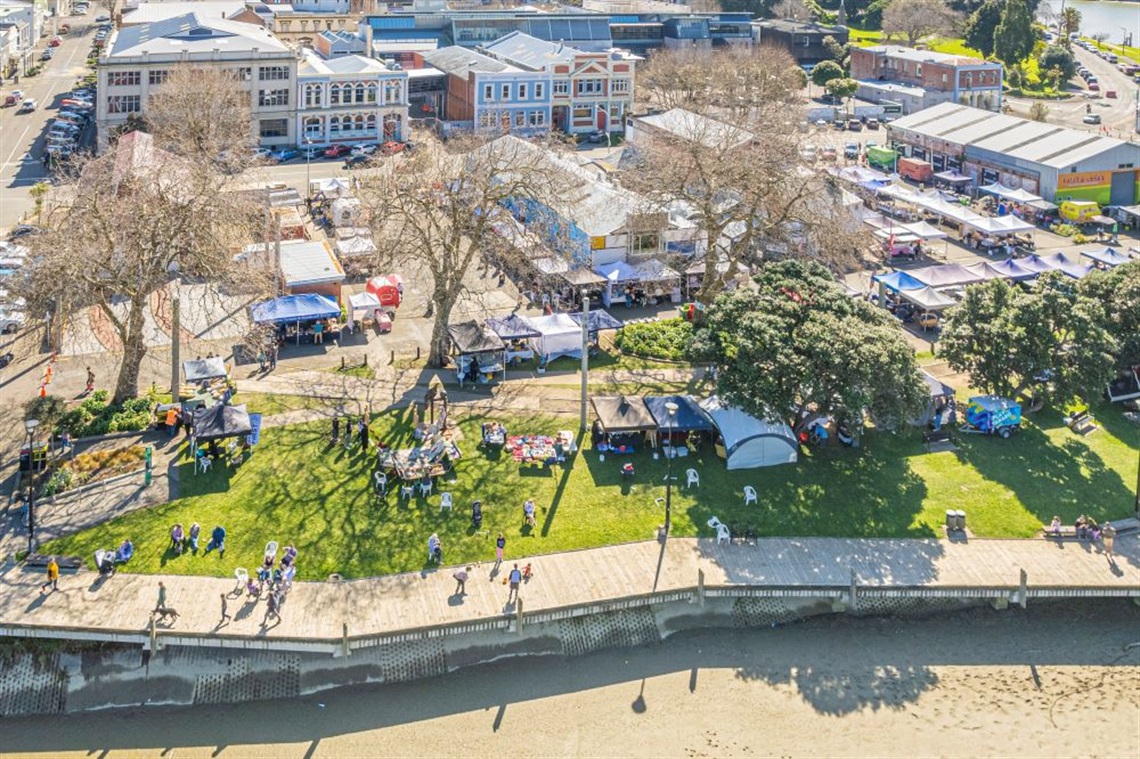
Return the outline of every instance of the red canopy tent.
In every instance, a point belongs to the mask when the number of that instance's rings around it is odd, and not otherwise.
[[[376,296],[381,306],[399,307],[401,300],[401,292],[403,288],[403,279],[398,275],[393,274],[385,276],[378,276],[369,280],[365,290]]]

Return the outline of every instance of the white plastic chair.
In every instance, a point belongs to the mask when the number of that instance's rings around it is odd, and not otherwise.
[[[695,486],[699,487],[700,483],[699,473],[693,468],[686,469],[686,475],[687,479],[686,486],[691,487]]]
[[[408,499],[410,500],[413,496],[413,486],[409,485],[400,485],[400,497],[403,499]]]
[[[199,468],[201,473],[204,473],[210,470],[213,462],[210,458],[204,456],[200,456],[197,460]]]
[[[249,580],[248,570],[240,567],[234,570],[234,574],[237,582],[235,592],[240,592],[245,589]]]
[[[421,493],[425,497],[431,495],[433,488],[433,484],[430,480],[428,481],[419,483],[418,487]]]
[[[728,526],[722,523],[719,523],[716,528],[717,532],[717,541],[718,545],[732,542],[731,541],[731,536]]]
[[[266,544],[264,554],[266,558],[272,557],[275,559],[278,551],[279,545],[277,541],[271,541]]]
[[[745,486],[743,490],[746,506],[750,503],[758,503],[758,498],[756,490],[751,486]]]
[[[441,501],[440,506],[441,514],[444,509],[453,510],[453,503],[452,494],[449,492],[445,492],[441,494]]]
[[[383,473],[379,471],[374,473],[374,487],[377,492],[382,493],[386,493],[388,483],[387,476]]]

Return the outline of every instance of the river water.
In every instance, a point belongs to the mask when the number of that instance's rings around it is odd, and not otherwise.
[[[1140,2],[1117,2],[1106,0],[1041,0],[1039,10],[1047,9],[1057,15],[1062,7],[1074,7],[1082,13],[1081,33],[1086,37],[1098,33],[1104,33],[1109,35],[1107,42],[1121,45],[1125,29],[1132,34],[1132,46],[1140,45]],[[1039,13],[1043,18],[1047,15]]]

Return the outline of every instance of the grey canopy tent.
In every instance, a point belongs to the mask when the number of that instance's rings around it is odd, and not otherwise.
[[[531,327],[520,317],[516,314],[511,314],[506,316],[489,318],[485,322],[495,334],[503,340],[516,340],[538,337],[542,334]]]
[[[194,384],[217,378],[223,378],[227,376],[226,365],[221,357],[214,357],[210,358],[184,361],[182,367],[186,383]]]
[[[588,332],[595,333],[601,330],[616,330],[624,327],[624,323],[620,320],[614,317],[608,312],[604,310],[594,310],[588,312]],[[579,312],[568,314],[572,320],[580,326],[583,320],[583,314]]]
[[[657,428],[657,423],[643,399],[636,396],[598,396],[591,399],[595,412],[604,432],[611,434],[651,431]]]
[[[904,291],[900,292],[900,297],[913,303],[928,312],[936,312],[958,304],[955,299],[943,294],[931,287],[926,287],[921,289]]]
[[[474,320],[448,326],[448,332],[457,355],[456,360],[457,377],[461,385],[467,380],[485,383],[490,382],[498,372],[502,372],[505,380],[506,365],[504,360],[505,342],[487,325]]]
[[[469,321],[458,324],[448,325],[448,332],[456,351],[461,354],[470,354],[497,351],[502,351],[505,347],[502,339],[487,326],[475,321]]]
[[[206,442],[233,437],[240,437],[250,434],[252,428],[249,414],[245,405],[226,405],[219,403],[210,408],[202,407],[195,410],[193,416],[193,435],[198,442]]]

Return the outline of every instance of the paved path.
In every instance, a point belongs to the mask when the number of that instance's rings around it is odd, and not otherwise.
[[[853,569],[861,587],[1017,588],[1020,569],[1026,569],[1030,588],[1046,586],[1140,591],[1140,535],[1130,534],[1117,539],[1118,559],[1110,562],[1097,548],[1071,541],[1059,543],[1049,540],[971,540],[967,542],[897,539],[771,538],[743,544],[721,545],[703,539],[671,539],[665,547],[650,541],[542,556],[533,560],[535,577],[521,590],[527,614],[639,595],[693,589],[699,570],[704,570],[707,586],[848,587]],[[58,592],[40,596],[41,574],[10,565],[0,573],[0,624],[138,634],[145,628],[156,601],[159,579],[168,587],[168,603],[183,615],[169,628],[177,633],[332,642],[340,641],[345,623],[350,636],[388,634],[429,626],[493,620],[513,611],[502,577],[516,559],[511,556],[499,573],[489,564],[475,565],[464,598],[454,596],[453,568],[345,582],[297,582],[284,605],[281,621],[266,626],[266,603],[230,596],[229,609],[235,619],[220,628],[220,594],[234,591],[234,580],[176,576],[117,575],[101,582],[93,571],[63,577]]]

